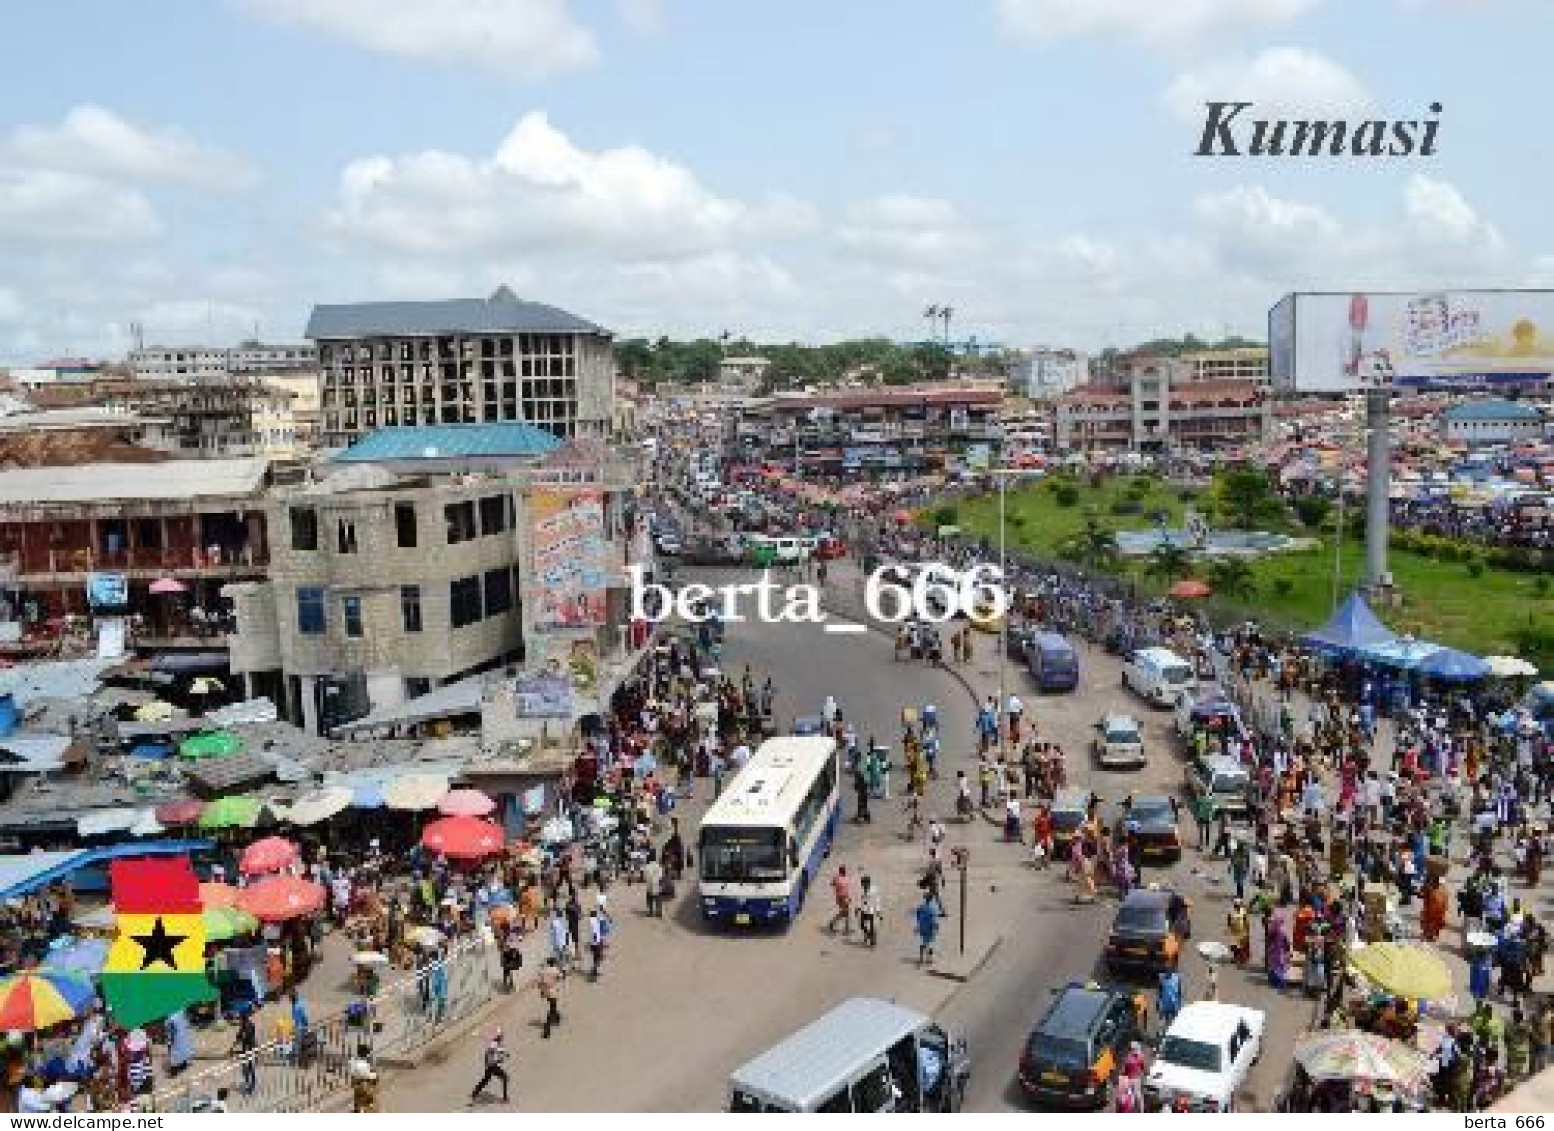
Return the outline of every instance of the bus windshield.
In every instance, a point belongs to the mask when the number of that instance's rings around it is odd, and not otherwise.
[[[785,832],[776,828],[734,828],[713,826],[701,830],[701,875],[703,880],[713,882],[780,881],[787,878],[787,863],[784,852]]]

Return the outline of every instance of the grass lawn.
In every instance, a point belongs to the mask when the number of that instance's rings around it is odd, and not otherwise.
[[[1394,549],[1388,560],[1403,601],[1401,608],[1376,611],[1393,630],[1482,654],[1516,654],[1515,632],[1524,626],[1546,623],[1554,613],[1554,601],[1536,594],[1533,575],[1485,567],[1477,578],[1470,576],[1465,564],[1440,562],[1414,553]],[[1085,526],[1087,508],[1093,507],[1102,526],[1112,531],[1152,529],[1154,512],[1167,510],[1172,526],[1180,524],[1184,504],[1176,492],[1153,480],[1143,498],[1143,514],[1115,515],[1109,508],[1139,481],[1131,478],[1111,479],[1098,488],[1080,485],[1080,500],[1072,507],[1059,506],[1051,489],[1040,484],[1007,491],[1007,545],[1048,558]],[[1333,612],[1334,550],[1330,538],[1313,549],[1273,555],[1251,561],[1256,591],[1241,602],[1212,598],[1213,612],[1248,616],[1283,629],[1302,630],[1317,626]],[[956,503],[958,523],[966,533],[997,541],[998,500],[996,494]],[[1342,546],[1340,600],[1357,582],[1363,569],[1364,547],[1355,539]],[[1143,560],[1123,559],[1125,572],[1145,592],[1160,592],[1167,586],[1163,580],[1145,576]],[[1280,578],[1288,583],[1284,592],[1275,588]]]

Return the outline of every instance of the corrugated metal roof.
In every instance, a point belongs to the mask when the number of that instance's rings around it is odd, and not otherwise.
[[[397,301],[315,305],[303,336],[315,340],[384,336],[452,334],[456,333],[489,334],[534,332],[549,333],[609,334],[607,330],[567,311],[549,305],[517,299],[504,287],[487,299],[456,299],[433,301]]]
[[[427,460],[472,457],[518,457],[543,455],[560,448],[562,441],[553,434],[532,424],[517,422],[483,424],[437,425],[385,428],[371,433],[334,457],[337,462],[364,462],[394,460]]]
[[[1532,407],[1507,400],[1497,398],[1471,401],[1452,406],[1442,414],[1450,420],[1484,420],[1488,421],[1509,420],[1519,421],[1539,419],[1539,412]]]
[[[240,497],[256,495],[263,486],[268,461],[260,458],[243,459],[171,460],[149,465],[105,463],[0,470],[0,505],[21,505],[37,503],[85,503],[118,500],[169,500],[208,497]]]

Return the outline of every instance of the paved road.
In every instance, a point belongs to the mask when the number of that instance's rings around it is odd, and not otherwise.
[[[639,889],[616,887],[610,896],[622,929],[602,983],[569,980],[563,1006],[567,1021],[551,1042],[537,1039],[538,1002],[531,994],[501,1005],[493,1023],[505,1026],[514,1051],[518,1107],[525,1110],[711,1111],[723,1102],[729,1071],[847,996],[869,992],[938,1014],[968,1033],[975,1064],[968,1104],[974,1110],[1008,1110],[1020,1106],[1010,1082],[1027,1030],[1057,985],[1091,977],[1112,905],[1074,906],[1058,869],[1038,873],[1019,846],[1002,844],[991,821],[951,825],[950,841],[971,847],[969,948],[975,956],[1001,937],[989,960],[963,986],[917,968],[909,915],[924,846],[906,841],[899,805],[876,803],[873,825],[846,824],[832,862],[867,869],[883,884],[883,940],[877,952],[825,930],[829,899],[818,895],[788,932],[739,936],[704,929],[684,889],[671,917],[653,921],[642,914]],[[875,633],[833,636],[809,625],[731,625],[723,667],[736,676],[746,662],[775,678],[779,721],[817,712],[827,693],[835,694],[860,733],[897,745],[901,707],[934,701],[942,710],[946,772],[930,793],[929,809],[951,813],[953,769],[973,764],[972,700],[962,685],[940,670],[893,660],[889,640]],[[1037,699],[1024,675],[1011,669],[1008,683],[1025,698],[1043,735],[1069,750],[1070,777],[1112,800],[1132,789],[1176,786],[1182,767],[1166,734],[1167,715],[1143,710],[1119,689],[1117,660],[1094,651],[1084,655],[1080,693]],[[478,1074],[483,1032],[456,1043],[413,1072],[392,1072],[385,1081],[385,1109],[436,1111],[458,1107]],[[1144,723],[1152,764],[1136,774],[1091,773],[1083,756],[1094,719],[1113,707],[1133,710]],[[1224,910],[1201,877],[1186,876],[1184,886],[1202,908],[1200,937],[1210,937]],[[991,637],[978,637],[979,655],[964,675],[983,693],[996,688],[997,668]],[[1221,997],[1265,1006],[1266,988],[1245,988],[1230,974],[1222,982]],[[1298,1028],[1300,1006],[1293,1001],[1278,1006],[1281,1026]],[[953,954],[956,919],[951,915],[940,951]],[[701,783],[692,818],[707,799],[708,785]],[[1186,974],[1190,994],[1200,971],[1195,962]],[[952,884],[950,911],[959,911]]]

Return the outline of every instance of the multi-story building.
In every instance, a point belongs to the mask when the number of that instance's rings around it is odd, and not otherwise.
[[[1212,348],[1181,354],[1177,359],[1186,369],[1177,377],[1178,381],[1223,380],[1248,380],[1265,387],[1269,382],[1269,350],[1263,346]]]
[[[1012,385],[1021,395],[1033,399],[1049,399],[1067,392],[1088,380],[1088,356],[1075,350],[1044,347],[1036,347],[1030,350],[1021,351],[1013,358],[1010,372]]]
[[[232,672],[242,675],[251,692],[271,696],[289,718],[313,731],[326,731],[371,713],[387,711],[439,688],[520,662],[526,657],[527,527],[531,489],[596,489],[604,499],[606,537],[619,535],[636,470],[622,468],[619,478],[605,476],[606,452],[592,453],[590,469],[570,465],[578,453],[535,425],[505,424],[381,429],[323,465],[318,481],[274,493],[266,510],[274,532],[268,580],[228,587],[237,626],[230,640]],[[624,615],[624,577],[617,568],[609,577],[611,609]]]
[[[945,467],[946,461],[975,444],[996,445],[1002,436],[997,414],[1004,397],[1001,389],[985,386],[932,386],[788,395],[746,401],[739,409],[734,436],[746,453],[791,461],[797,453],[803,467],[843,473],[876,470],[907,472]]]
[[[504,286],[488,298],[421,302],[378,302],[315,306],[305,335],[317,344],[322,377],[323,443],[338,447],[380,427],[507,422],[532,423],[561,438],[608,435],[612,427],[615,371],[609,331],[556,307],[520,300]]]
[[[1173,448],[1224,448],[1267,439],[1272,433],[1272,399],[1267,388],[1249,380],[1180,379],[1192,370],[1167,358],[1135,359],[1129,370],[1129,384],[1123,389],[1097,384],[1083,385],[1058,398],[1054,407],[1054,438],[1058,449],[1156,451]]]
[[[10,369],[7,375],[9,381],[15,388],[29,389],[56,386],[88,384],[103,377],[107,370],[106,362],[82,358],[62,358],[44,362],[36,366]]]
[[[1467,400],[1447,408],[1439,416],[1439,436],[1445,441],[1471,444],[1504,444],[1543,439],[1550,429],[1542,414],[1534,406],[1500,398],[1484,398]]]
[[[273,345],[250,340],[233,347],[189,346],[152,346],[139,348],[129,354],[129,364],[132,374],[139,379],[161,381],[186,380],[217,380],[237,374],[281,372],[316,367],[316,351],[310,344],[285,344]]]
[[[268,557],[263,496],[269,478],[265,461],[254,459],[214,459],[125,464],[99,463],[0,470],[0,589],[15,599],[11,614],[33,626],[47,625],[53,618],[90,612],[89,589],[93,576],[121,577],[128,602],[120,611],[143,614],[154,627],[163,627],[174,608],[167,598],[149,591],[153,582],[169,579],[189,595],[178,610],[216,604],[220,585],[239,578],[262,576]]]
[[[136,411],[171,421],[171,433],[175,438],[178,452],[195,456],[220,457],[254,454],[265,450],[255,419],[283,412],[292,394],[257,377],[229,376],[208,378],[178,378],[169,380],[125,379],[98,382],[93,388],[93,399],[102,405]]]

